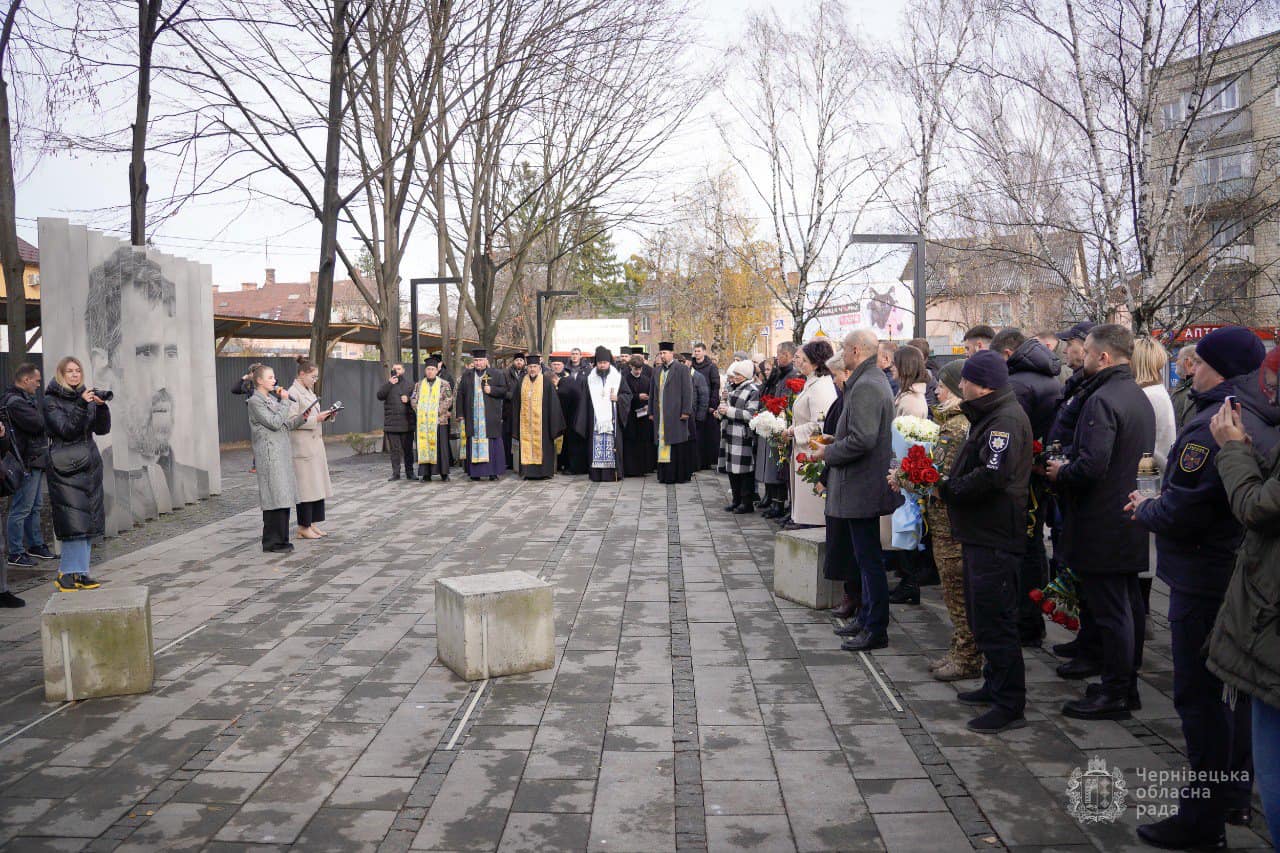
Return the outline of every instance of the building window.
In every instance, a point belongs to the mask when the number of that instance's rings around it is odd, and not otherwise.
[[[987,304],[984,308],[984,323],[997,327],[1012,325],[1012,314],[1011,303],[1007,302],[995,302]]]
[[[1208,246],[1216,248],[1229,246],[1239,243],[1249,243],[1247,236],[1248,229],[1242,220],[1207,220],[1206,225],[1208,232]]]
[[[1230,111],[1239,108],[1239,81],[1233,79],[1212,84],[1205,90],[1201,115],[1211,115]]]
[[[1161,112],[1162,126],[1166,129],[1174,127],[1184,119],[1184,102],[1181,97],[1176,100],[1162,104],[1160,108]]]
[[[640,320],[640,331],[643,333],[649,333],[651,330],[651,323],[649,315],[641,315]]]
[[[1241,178],[1252,175],[1252,159],[1250,154],[1246,152],[1241,152],[1212,157],[1204,157],[1196,159],[1195,168],[1196,176],[1200,185],[1208,185],[1230,180]]]

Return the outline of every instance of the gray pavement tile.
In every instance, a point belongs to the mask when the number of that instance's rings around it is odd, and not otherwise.
[[[529,751],[532,747],[537,726],[511,726],[473,725],[467,734],[465,748],[470,749],[492,749]]]
[[[767,851],[771,853],[783,853],[796,850],[796,846],[792,839],[790,826],[785,816],[777,815],[754,815],[750,816],[710,816],[706,817],[707,847],[709,853],[718,853],[732,851]]]
[[[231,807],[223,805],[176,802],[162,806],[131,834],[126,843],[116,849],[133,853],[160,850],[191,851],[200,850],[232,815]]]
[[[0,797],[0,844],[4,843],[20,833],[26,826],[39,819],[58,803],[57,799],[40,799]]]
[[[540,853],[551,850],[560,851],[573,851],[586,850],[591,826],[591,817],[585,814],[517,813],[509,816],[498,850],[502,853]]]
[[[659,683],[670,682],[672,665],[669,637],[636,636],[623,638],[619,643],[615,673],[615,682],[630,683]]]
[[[639,753],[605,752],[601,758],[600,781],[591,822],[589,849],[645,853],[649,851],[670,849],[674,846],[675,834],[674,757],[671,753]]]
[[[734,780],[730,781],[710,780],[703,783],[706,816],[786,814],[780,788],[776,780]]]
[[[673,722],[673,689],[671,681],[663,683],[642,684],[622,683],[614,685],[608,720],[609,726],[671,726]]]
[[[526,756],[519,752],[477,750],[458,754],[413,843],[413,849],[442,850],[494,850],[499,843]]]
[[[27,836],[19,836],[11,843],[11,847],[24,853],[75,853],[85,849],[90,842],[89,838],[43,838]]]
[[[867,807],[857,795],[858,787],[854,781],[845,755],[838,751],[822,752],[790,752],[776,751],[774,757],[779,781],[797,847],[801,850],[821,851],[875,849],[879,843],[872,817]]]
[[[199,773],[173,798],[177,801],[196,803],[233,803],[237,804],[245,802],[270,774],[263,772],[245,772],[211,771],[206,770]]]
[[[396,810],[368,810],[344,808],[321,808],[314,816],[296,843],[296,850],[341,853],[375,853],[396,818]]]
[[[875,815],[875,821],[883,842],[884,849],[890,853],[918,853],[923,850],[945,850],[966,851],[972,849],[968,839],[951,813],[931,813]]]
[[[41,798],[62,799],[68,797],[92,780],[102,770],[92,767],[58,766],[51,765],[35,769],[4,789],[2,796],[6,798],[37,799]]]
[[[762,721],[749,671],[745,666],[695,666],[694,681],[699,721],[708,725],[760,725]]]
[[[840,749],[822,706],[816,704],[762,704],[760,708],[770,745],[775,750],[816,750],[827,751]]]
[[[353,771],[356,775],[410,777],[418,776],[457,711],[457,705],[449,703],[417,703],[406,701],[395,710],[360,756]]]
[[[858,781],[858,789],[872,814],[912,813],[921,812],[946,811],[947,807],[931,780],[927,779],[863,779]]]
[[[604,750],[618,752],[672,752],[674,745],[671,725],[655,726],[616,726],[610,725],[606,732]]]
[[[413,787],[415,779],[405,777],[378,777],[358,776],[353,773],[347,775],[329,797],[327,806],[345,809],[361,809],[397,812],[403,805]]]
[[[699,738],[701,766],[704,783],[709,780],[772,780],[776,778],[773,760],[763,726],[699,726]]]
[[[589,779],[531,779],[525,776],[520,783],[512,808],[512,812],[564,812],[588,814],[592,811],[596,782]]]
[[[252,843],[293,843],[356,760],[359,752],[351,749],[327,748],[296,752],[273,773],[217,834],[217,840]]]
[[[1064,810],[1065,800],[1061,792],[1052,794],[1008,752],[997,741],[982,747],[948,749],[947,756],[953,768],[1001,838],[1007,844],[1030,845],[1079,844],[1088,840]]]
[[[865,779],[921,778],[927,775],[906,739],[895,724],[867,724],[863,725],[837,725],[833,727],[841,747],[847,755],[856,779]]]

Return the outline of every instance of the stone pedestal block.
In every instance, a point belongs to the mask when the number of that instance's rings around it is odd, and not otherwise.
[[[80,700],[88,698],[141,693],[151,690],[154,678],[154,655],[149,590],[141,586],[123,586],[70,593],[58,593],[49,599],[42,613],[41,626],[46,699],[50,701]]]
[[[554,665],[554,621],[551,585],[522,571],[503,572],[437,580],[435,598],[438,655],[441,661],[459,676],[469,681],[547,669]]]
[[[843,593],[842,584],[823,578],[823,565],[825,553],[825,528],[810,528],[791,531],[780,531],[775,535],[774,572],[774,592],[778,597],[816,609],[827,609],[836,605],[842,600]]]

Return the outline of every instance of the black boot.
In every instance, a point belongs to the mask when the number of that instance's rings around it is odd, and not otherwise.
[[[889,602],[892,604],[900,604],[919,605],[921,600],[919,588],[911,581],[904,580],[889,594]]]

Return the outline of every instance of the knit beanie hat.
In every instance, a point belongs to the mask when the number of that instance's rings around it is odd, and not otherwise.
[[[1000,390],[1008,384],[1008,370],[1005,358],[992,350],[981,350],[965,360],[961,373],[962,378],[978,386],[992,390]]]
[[[1226,326],[1209,332],[1196,346],[1196,355],[1226,380],[1255,371],[1266,356],[1265,346],[1255,333],[1246,328],[1238,326]]]
[[[729,367],[725,376],[736,374],[747,380],[753,379],[754,373],[754,364],[749,360],[745,359],[732,363]]]
[[[961,396],[960,383],[964,361],[963,359],[958,359],[950,362],[943,366],[939,372],[938,377],[939,381],[952,393],[958,397]]]

